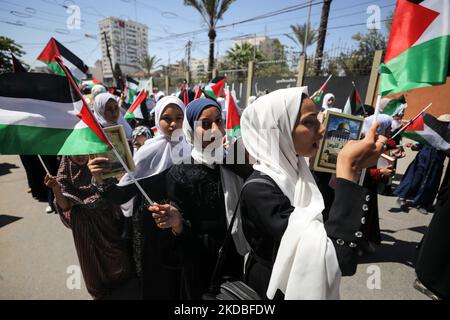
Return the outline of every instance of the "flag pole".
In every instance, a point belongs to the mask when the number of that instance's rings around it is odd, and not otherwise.
[[[38,155],[38,159],[39,159],[44,169],[48,175],[51,175],[41,156],[42,155]]]
[[[314,94],[319,93],[320,93],[320,90],[321,92],[323,88],[326,87],[327,84],[332,77],[333,76],[331,73],[330,75],[327,79],[321,86],[318,91],[315,92],[310,98],[311,99],[313,99],[317,96]]]
[[[113,151],[115,155],[130,177],[132,181],[145,198],[149,203],[151,205],[155,204],[146,193],[137,181],[132,173],[127,166],[115,147],[111,142],[109,138],[106,134],[101,126],[96,119],[92,114],[91,110],[88,107],[88,111],[95,120],[102,131]],[[61,59],[59,57],[55,57],[57,62],[63,70],[69,80],[71,85],[83,102],[83,104],[87,106],[87,104],[84,99],[75,82],[72,78],[70,74],[67,70]]]
[[[414,122],[414,120],[415,120],[428,109],[432,106],[432,103],[431,103],[428,105],[412,119],[403,127],[390,139],[393,139],[399,134],[402,132]]]
[[[377,117],[378,119],[380,105],[381,99],[381,95],[378,95],[377,98],[376,104],[374,112],[374,122],[377,122]],[[366,172],[366,168],[364,168],[361,173],[359,184],[361,186],[363,185]]]
[[[320,89],[321,89],[325,86],[326,86],[328,82],[329,82],[333,75],[331,73],[330,75],[321,87]]]

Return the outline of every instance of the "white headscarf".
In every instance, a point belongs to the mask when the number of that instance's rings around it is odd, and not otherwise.
[[[341,275],[333,243],[327,236],[324,226],[322,212],[324,208],[323,198],[304,158],[296,155],[292,135],[302,100],[302,94],[307,94],[307,87],[278,90],[260,98],[244,110],[241,120],[242,139],[246,148],[251,156],[257,160],[254,169],[270,176],[289,199],[294,209],[290,216],[288,225],[282,238],[273,268],[267,294],[272,300],[278,288],[285,294],[285,299],[339,299],[339,285]]]
[[[377,130],[377,134],[381,135],[385,135],[386,133],[386,129],[387,129],[392,125],[393,119],[391,116],[384,114],[379,114],[377,120],[379,124],[379,128]],[[365,135],[368,130],[372,125],[376,116],[372,115],[364,119],[364,123],[362,131],[362,134]]]
[[[91,91],[92,93],[93,98],[95,99],[96,96],[102,93],[106,93],[107,91],[105,87],[101,85],[94,85]]]
[[[156,102],[157,102],[163,98],[164,96],[165,98],[165,93],[161,91],[160,91],[156,94],[155,98]]]
[[[335,99],[335,98],[334,94],[330,93],[329,93],[325,94],[325,95],[323,99],[322,106],[322,111],[326,110],[331,107],[328,107],[328,103],[329,99],[333,98],[334,101]],[[334,106],[334,103],[333,104]]]
[[[209,147],[213,147],[216,153],[212,155],[208,152],[204,152],[201,143],[195,139],[196,132],[189,123],[186,117],[185,117],[183,125],[183,130],[187,140],[193,147],[191,154],[191,157],[194,159],[195,163],[202,164],[211,168],[213,168],[217,159],[222,160],[225,153],[221,140],[215,140]],[[222,165],[220,165],[221,183],[224,194],[224,198],[227,221],[227,227],[231,221],[244,182],[243,179]],[[243,231],[241,216],[239,207],[238,206],[236,217],[232,231],[232,238],[237,250],[240,255],[244,256],[249,252],[250,247],[245,238]],[[198,103],[197,99],[190,103]],[[233,148],[232,144],[229,148]]]
[[[95,97],[94,106],[94,115],[95,117],[102,127],[108,127],[116,125],[122,125],[125,131],[126,137],[130,140],[132,137],[132,129],[126,121],[120,112],[117,123],[111,123],[104,119],[105,106],[110,99],[117,101],[116,97],[109,93],[101,93]]]
[[[253,102],[257,100],[257,97],[255,96],[250,96],[248,100],[248,105],[252,104]]]
[[[154,138],[147,141],[135,154],[133,158],[136,166],[134,177],[138,180],[159,174],[172,166],[175,159],[179,159],[181,155],[173,153],[182,151],[185,156],[190,156],[191,147],[186,141],[184,137],[180,137],[179,141],[171,141],[171,137],[165,135],[161,129],[159,124],[161,116],[168,105],[173,104],[178,106],[184,113],[185,107],[182,101],[176,97],[169,96],[161,99],[155,107],[155,124],[161,134]],[[130,217],[133,212],[133,199],[122,205],[122,210],[125,216]],[[121,186],[132,184],[132,180],[127,173],[120,181],[118,185]]]

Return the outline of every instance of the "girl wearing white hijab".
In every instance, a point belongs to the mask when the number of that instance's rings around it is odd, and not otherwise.
[[[333,108],[335,102],[335,98],[334,94],[330,93],[326,93],[323,99],[322,106],[322,111],[324,111],[330,108]]]
[[[104,159],[98,158],[90,161],[89,166],[98,183],[102,184],[101,191],[103,197],[116,204],[122,204],[122,211],[127,218],[132,216],[133,234],[133,253],[137,273],[143,284],[143,299],[179,299],[179,269],[163,261],[162,254],[170,244],[171,232],[157,227],[151,215],[147,210],[148,205],[128,174],[123,177],[118,185],[107,181],[103,182],[98,176],[103,170],[99,165]],[[183,125],[185,106],[177,97],[169,96],[161,99],[155,107],[156,125],[161,134],[145,143],[136,153],[134,157],[136,168],[134,175],[151,199],[163,203],[167,199],[166,184],[166,174],[177,159],[183,159],[183,154],[190,155],[191,147],[186,141],[181,129]]]
[[[95,117],[102,127],[108,127],[118,125],[122,125],[125,131],[127,139],[132,139],[132,129],[126,121],[120,111],[116,96],[109,93],[101,93],[96,96],[94,102],[94,115]]]
[[[250,155],[256,160],[255,171],[247,181],[257,178],[266,179],[267,183],[256,181],[248,185],[243,191],[241,197],[241,211],[245,235],[252,248],[246,267],[246,282],[263,297],[293,299],[339,299],[340,275],[352,275],[356,269],[356,250],[365,208],[365,190],[355,183],[358,179],[357,171],[361,168],[375,163],[381,152],[386,139],[375,135],[375,125],[367,135],[365,141],[349,142],[338,158],[336,197],[330,212],[329,220],[324,224],[322,214],[324,207],[322,196],[315,182],[304,157],[312,157],[317,151],[324,129],[316,117],[320,109],[307,97],[307,89],[304,87],[279,90],[262,97],[245,109],[241,121],[242,136],[244,144]],[[350,194],[353,201],[347,201]]]
[[[216,101],[208,99],[197,99],[190,103],[187,107],[183,128],[187,141],[194,146],[190,157],[186,163],[173,166],[167,174],[168,195],[171,205],[156,205],[149,208],[160,228],[172,230],[174,234],[173,243],[173,253],[179,256],[183,269],[183,276],[181,280],[181,288],[187,299],[199,299],[208,291],[219,248],[223,241],[229,224],[232,217],[243,182],[243,177],[238,176],[236,167],[223,164],[225,154],[223,146],[224,128],[220,105]],[[227,259],[223,269],[223,275],[241,278],[243,271],[243,256],[249,251],[241,226],[239,216],[232,232],[233,240],[230,244],[227,253]],[[207,137],[210,133],[213,137]]]

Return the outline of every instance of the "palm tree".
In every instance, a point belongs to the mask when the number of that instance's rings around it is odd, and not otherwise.
[[[321,70],[323,54],[324,47],[327,30],[328,18],[332,0],[324,0],[323,4],[321,17],[319,29],[318,33],[316,53],[315,70],[315,75],[319,75]]]
[[[215,29],[218,21],[222,19],[224,14],[228,10],[230,6],[235,0],[184,0],[184,5],[193,7],[199,12],[206,23],[209,29],[208,35],[209,39],[209,51],[208,72],[208,76],[212,79],[212,71],[214,67],[214,47],[216,35],[217,35]]]
[[[249,61],[254,60],[258,60],[262,58],[260,51],[256,49],[253,45],[247,42],[243,42],[242,44],[236,43],[234,47],[228,50],[226,54],[226,58],[233,67],[238,68],[247,68]]]
[[[317,41],[317,31],[311,27],[312,26],[307,24],[309,23],[304,23],[306,24],[300,25],[298,24],[290,26],[292,30],[293,34],[285,34],[285,36],[292,40],[294,42],[301,47],[303,55],[306,51],[306,49]]]
[[[146,74],[146,76],[148,79],[151,75],[152,70],[155,69],[160,61],[161,60],[154,56],[147,55],[143,57],[140,63],[140,65],[142,69]]]

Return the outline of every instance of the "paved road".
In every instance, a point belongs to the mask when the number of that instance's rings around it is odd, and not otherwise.
[[[70,231],[63,226],[57,215],[45,213],[46,203],[36,202],[27,192],[26,177],[18,156],[0,156],[0,299],[90,299],[83,282],[80,289],[68,290],[66,283],[69,276],[67,272],[68,267],[79,264]],[[396,211],[395,198],[379,196],[383,242],[376,254],[361,258],[356,276],[343,278],[341,288],[341,298],[346,299],[426,299],[426,297],[412,288],[412,284],[415,278],[412,266],[416,245],[426,230],[431,217],[423,215],[412,209],[408,214],[388,211]],[[398,173],[402,174],[415,155],[413,152],[409,152],[406,159],[400,161]],[[380,282],[372,280],[379,272]]]

